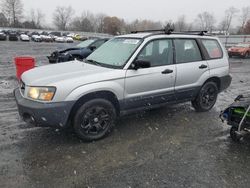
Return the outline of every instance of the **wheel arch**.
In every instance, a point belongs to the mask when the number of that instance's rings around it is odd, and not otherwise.
[[[213,76],[215,77],[212,77],[206,80],[204,84],[203,85],[208,82],[212,82],[216,83],[217,86],[219,91],[221,90],[221,81],[219,77]]]
[[[68,117],[68,122],[71,121],[74,116],[76,112],[79,108],[81,106],[86,102],[90,100],[99,98],[108,100],[110,102],[114,105],[116,112],[117,116],[121,115],[120,114],[120,107],[119,102],[116,96],[113,92],[106,90],[102,90],[104,91],[97,91],[89,93],[85,95],[84,95],[77,100],[74,104],[70,112],[69,119]]]

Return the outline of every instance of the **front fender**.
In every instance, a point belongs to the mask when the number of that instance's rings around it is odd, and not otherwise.
[[[65,101],[75,101],[79,99],[85,95],[96,92],[101,91],[107,91],[111,92],[116,96],[118,100],[122,100],[124,97],[124,79],[119,79],[121,80],[111,81],[100,82],[84,85],[79,87],[73,90],[65,99]]]

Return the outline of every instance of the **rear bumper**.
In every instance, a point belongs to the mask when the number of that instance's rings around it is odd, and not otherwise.
[[[70,112],[72,107],[74,103],[74,101],[67,102],[47,103],[42,103],[26,99],[22,96],[19,89],[18,88],[14,90],[14,94],[16,101],[19,113],[19,114],[25,122],[38,126],[51,127],[66,127]]]
[[[233,78],[229,75],[221,77],[220,78],[220,92],[226,89],[230,86],[232,79]]]

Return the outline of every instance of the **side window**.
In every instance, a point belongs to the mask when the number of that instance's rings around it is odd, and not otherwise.
[[[217,41],[216,40],[206,39],[202,39],[202,41],[201,39],[202,43],[207,51],[208,54],[210,59],[221,58],[222,58],[223,54],[222,56],[222,51]]]
[[[155,40],[148,43],[139,54],[137,58],[139,60],[149,61],[151,63],[151,67],[167,65],[173,64],[173,55],[172,40],[170,39],[162,39],[158,40]]]
[[[99,40],[95,42],[90,46],[96,46],[94,47],[98,48],[106,41],[104,40]]]
[[[197,44],[195,40],[193,39],[176,39],[174,40],[176,55],[176,62],[179,63],[186,63],[190,62],[201,61],[202,59],[201,53]]]

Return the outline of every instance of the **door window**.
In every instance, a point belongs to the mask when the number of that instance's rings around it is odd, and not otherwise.
[[[162,39],[160,40],[155,40],[148,43],[139,54],[137,58],[139,60],[149,61],[152,67],[167,65],[173,64],[173,55],[172,40],[168,39]]]
[[[210,59],[222,58],[222,51],[217,41],[215,40],[208,40],[204,39],[203,38],[202,43],[207,51]]]
[[[97,41],[90,46],[96,46],[94,47],[99,48],[104,42],[105,44],[105,40],[99,40]]]
[[[197,44],[195,40],[193,39],[175,39],[174,42],[176,54],[176,63],[186,63],[190,62],[201,61],[202,59],[201,53]]]

